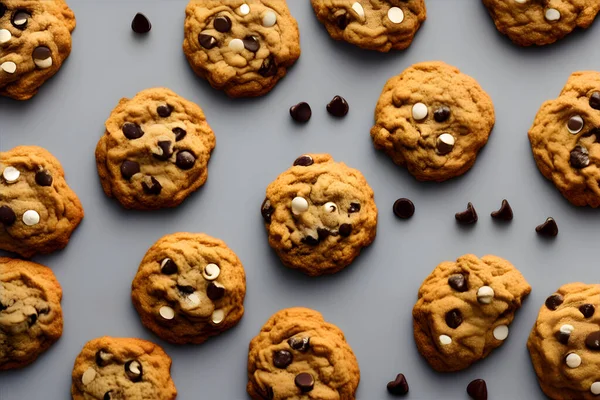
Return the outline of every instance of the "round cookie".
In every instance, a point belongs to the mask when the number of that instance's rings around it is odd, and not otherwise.
[[[292,66],[300,56],[299,33],[297,23],[290,13],[285,0],[229,0],[225,2],[218,0],[191,0],[186,9],[183,50],[192,68],[198,76],[205,78],[215,89],[223,90],[231,97],[248,97],[261,96],[269,92],[286,73],[288,68]]]
[[[200,107],[165,88],[155,88],[142,91],[132,99],[122,99],[106,121],[106,132],[98,143],[96,150],[97,167],[104,192],[110,197],[114,197],[126,208],[144,210],[150,210],[177,206],[196,190],[204,184],[208,176],[208,163],[216,142],[214,134],[207,122]]]
[[[555,293],[547,298],[539,313],[528,340],[527,345],[541,388],[548,397],[555,400],[569,399],[588,400],[597,400],[600,392],[600,285],[596,284],[571,283],[563,286]]]
[[[61,305],[62,290],[52,271],[47,267],[28,261],[0,257],[0,371],[23,367],[35,361],[40,354],[44,352],[61,337],[63,329],[63,321]]]
[[[292,167],[283,173],[268,186],[261,211],[268,234],[269,244],[277,253],[284,265],[312,276],[335,273],[347,266],[359,255],[361,249],[371,244],[375,238],[377,222],[377,208],[374,201],[374,193],[363,176],[359,171],[337,162],[329,154],[307,154],[296,159]]]
[[[402,50],[410,46],[416,33],[426,18],[426,8],[424,0],[310,0],[319,21],[323,23],[332,38],[348,42],[364,49],[388,52],[393,49]]]
[[[177,391],[171,377],[170,372],[172,360],[159,345],[140,339],[103,337],[89,341],[85,345],[75,361],[72,376],[71,392],[73,400],[89,400],[93,399],[112,400],[128,399],[135,400],[172,400],[176,398]]]
[[[600,207],[600,72],[585,71],[572,74],[558,98],[544,103],[538,112],[534,122],[529,131],[529,138],[538,168],[545,177],[553,182],[563,195],[574,205]]]
[[[27,258],[39,253],[49,253],[64,248],[67,244],[71,235],[83,218],[84,212],[79,199],[66,183],[63,168],[55,157],[43,148],[35,146],[18,146],[6,152],[0,152],[0,249],[16,253]]]
[[[265,399],[284,400],[317,399],[336,399],[353,400],[360,380],[360,371],[355,355],[345,339],[343,332],[335,325],[325,322],[321,314],[313,310],[302,308],[288,308],[280,311],[273,315],[262,328],[260,332],[250,343],[248,361],[248,380],[247,391],[252,399],[261,400]]]
[[[483,3],[487,8],[498,30],[509,37],[513,42],[521,46],[542,45],[550,44],[564,37],[577,28],[586,28],[591,25],[600,9],[600,2],[594,0],[483,0]]]
[[[0,0],[0,96],[5,96],[20,100],[27,100],[35,95],[44,82],[56,74],[71,51],[71,33],[75,27],[76,23],[74,14],[63,0]]]
[[[132,301],[145,326],[161,338],[169,342],[178,344],[193,343],[198,344],[235,326],[243,316],[246,287],[244,268],[237,256],[224,242],[204,234],[184,233],[175,233],[161,238],[147,252],[132,283]]]
[[[438,265],[422,284],[419,290],[417,302],[413,309],[413,319],[414,337],[418,350],[435,370],[441,372],[451,372],[465,369],[475,362],[488,356],[492,350],[500,346],[509,335],[509,327],[524,298],[530,293],[531,288],[519,271],[508,261],[492,255],[488,255],[481,258],[468,254],[458,258],[456,262],[444,262]]]
[[[411,66],[399,75],[390,79],[385,85],[375,111],[375,124],[371,130],[371,135],[376,149],[383,150],[396,164],[407,167],[408,171],[417,179],[423,181],[443,181],[463,174],[471,168],[475,162],[479,150],[486,144],[495,122],[494,108],[490,98],[474,79],[462,73],[456,68],[441,62],[426,62]]]

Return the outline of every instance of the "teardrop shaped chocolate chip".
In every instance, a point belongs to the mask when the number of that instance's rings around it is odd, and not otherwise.
[[[306,167],[314,164],[314,162],[313,158],[309,155],[304,155],[299,157],[294,161],[293,166],[301,166]]]
[[[468,287],[467,280],[464,275],[460,274],[453,274],[455,275],[451,275],[448,279],[448,283],[450,287],[456,291],[460,292],[464,292],[468,291]]]
[[[186,130],[182,129],[183,128],[175,127],[177,128],[173,128],[172,131],[175,135],[175,139],[177,142],[182,140],[187,134]]]
[[[258,39],[254,36],[249,35],[243,39],[243,41],[245,49],[254,53],[258,51],[260,47],[260,43]]]
[[[158,195],[160,194],[162,190],[162,186],[156,178],[152,177],[150,177],[150,184],[145,181],[142,182],[142,187],[145,193],[151,195]]]
[[[278,350],[280,351],[275,351],[273,354],[273,363],[275,367],[280,369],[284,369],[288,366],[293,362],[293,356],[291,352],[284,350]]]
[[[125,137],[128,139],[132,140],[137,139],[143,136],[144,132],[143,131],[139,125],[134,123],[127,122],[125,123],[124,123],[122,127],[122,131]]]
[[[131,360],[126,362],[124,366],[125,372],[128,378],[133,382],[138,382],[142,380],[143,374],[143,369],[142,365],[139,361],[135,360]]]
[[[211,49],[217,46],[218,44],[217,40],[213,36],[202,33],[198,35],[198,40],[201,46],[205,48],[206,49]]]
[[[573,168],[578,169],[582,169],[588,166],[590,162],[589,157],[589,153],[586,147],[581,145],[577,145],[570,153],[570,164]]]
[[[41,170],[37,172],[36,171],[35,180],[35,181],[39,186],[48,187],[52,185],[53,179],[49,172],[46,170]]]
[[[214,24],[214,28],[218,31],[224,33],[228,32],[231,30],[232,24],[230,18],[226,16],[220,16],[216,17],[213,24]]]
[[[265,59],[262,64],[258,72],[261,76],[266,77],[271,77],[276,75],[278,69],[274,57],[271,55]]]
[[[129,180],[136,174],[140,172],[140,167],[139,163],[133,161],[125,160],[121,165],[120,169],[122,176],[124,179]]]
[[[271,205],[270,199],[266,198],[265,199],[261,207],[261,214],[263,218],[266,223],[270,223],[272,214],[275,210]]]
[[[553,311],[557,309],[564,301],[564,299],[562,295],[558,294],[553,294],[546,299],[545,304],[545,305],[548,309]]]
[[[446,323],[449,328],[455,329],[459,327],[462,323],[463,319],[461,311],[457,309],[454,309],[446,313],[445,318]]]

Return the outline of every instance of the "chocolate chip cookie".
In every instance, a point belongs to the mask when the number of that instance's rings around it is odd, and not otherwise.
[[[311,276],[335,273],[347,266],[359,255],[361,249],[371,244],[375,238],[377,222],[377,208],[374,201],[374,193],[363,176],[359,171],[337,162],[329,154],[307,154],[296,159],[292,167],[283,173],[268,186],[261,211],[268,234],[269,243],[286,266],[299,270]]]
[[[204,184],[208,176],[208,162],[217,141],[200,107],[165,88],[146,89],[139,93],[132,99],[122,99],[112,113],[106,123],[106,132],[97,145],[96,152],[97,167],[104,192],[110,197],[115,197],[125,208],[147,210],[177,206],[196,190]]]
[[[292,66],[300,56],[299,33],[297,23],[290,13],[285,0],[191,0],[186,9],[183,50],[191,66],[197,75],[206,79],[215,89],[224,90],[230,97],[248,97],[261,96],[269,92],[286,73],[288,68]]]
[[[93,399],[114,400],[128,399],[133,400],[172,400],[176,398],[177,391],[171,377],[170,372],[172,360],[159,345],[140,339],[103,337],[92,340],[85,345],[75,361],[72,376],[71,394],[74,400],[89,400]]]
[[[0,257],[0,371],[23,367],[35,361],[40,354],[44,352],[61,337],[63,328],[63,320],[61,306],[62,290],[52,271],[47,267],[28,261]]]
[[[335,325],[325,322],[321,314],[307,308],[290,308],[279,311],[270,318],[250,344],[248,360],[248,381],[247,390],[251,398],[256,400],[271,399],[281,400],[304,399],[333,399],[354,400],[360,377],[360,370],[354,354],[345,339],[343,332]]]
[[[545,102],[540,109],[529,132],[529,136],[535,160],[540,171],[547,179],[551,180],[564,196],[576,206],[600,207],[600,72],[585,71],[573,73],[557,99]]]
[[[564,37],[577,28],[586,28],[591,25],[600,9],[600,2],[594,0],[483,0],[483,3],[487,8],[498,30],[509,37],[512,41],[521,46],[542,45],[550,44]]]
[[[383,52],[388,52],[393,49],[400,50],[409,47],[416,33],[426,18],[426,8],[424,0],[310,0],[319,21],[324,24],[331,37],[337,40],[343,40],[365,49]]]
[[[438,265],[429,277],[424,281],[419,290],[418,300],[413,310],[413,320],[414,336],[418,350],[434,369],[441,372],[450,372],[465,369],[475,362],[488,356],[492,350],[500,346],[508,338],[510,324],[513,320],[516,312],[521,306],[523,299],[530,293],[531,288],[519,271],[509,262],[499,257],[488,255],[481,258],[468,254],[458,258],[456,262],[444,262]]]
[[[76,23],[74,14],[63,0],[0,0],[0,95],[10,97],[19,100],[27,100],[35,95],[44,82],[56,74],[71,51],[71,33],[75,27]]]
[[[163,339],[175,344],[194,343],[198,344],[235,326],[243,316],[244,310],[243,304],[246,290],[244,267],[234,252],[222,241],[203,234],[185,233],[175,233],[162,238],[149,249],[141,263],[132,285],[132,301],[145,326]]]
[[[598,399],[600,392],[600,285],[596,284],[571,283],[563,286],[555,293],[548,297],[541,308],[536,322],[531,332],[527,345],[541,388],[548,397],[555,400],[570,399],[587,400]]]
[[[79,199],[66,183],[62,166],[56,158],[43,148],[34,146],[18,146],[6,152],[0,152],[0,249],[16,253],[27,258],[39,253],[49,253],[64,248],[67,244],[71,235],[83,218],[84,212]]]
[[[475,162],[479,150],[486,144],[495,122],[494,108],[490,98],[474,79],[462,73],[456,68],[441,62],[426,62],[411,66],[401,74],[390,79],[385,85],[375,111],[375,124],[371,130],[371,135],[376,149],[383,150],[398,165],[407,167],[408,171],[420,181],[443,181],[461,175],[470,169]]]

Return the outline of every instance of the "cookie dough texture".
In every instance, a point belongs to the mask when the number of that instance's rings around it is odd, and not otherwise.
[[[488,356],[492,350],[500,346],[507,337],[510,325],[523,300],[530,293],[531,288],[519,271],[509,262],[499,257],[488,255],[481,258],[468,254],[458,258],[456,262],[444,262],[438,265],[422,284],[419,290],[417,302],[413,309],[413,319],[414,337],[418,350],[435,370],[442,372],[450,372],[465,369],[475,362]]]
[[[72,376],[72,384],[71,391],[73,400],[89,400],[96,399],[100,400],[115,399],[142,400],[172,400],[176,398],[177,391],[171,377],[170,372],[172,361],[159,345],[140,339],[103,337],[92,340],[85,345],[75,361]]]
[[[212,151],[216,144],[216,139],[200,107],[165,88],[155,88],[142,91],[131,99],[122,99],[106,121],[106,132],[98,143],[96,150],[97,167],[104,192],[110,197],[115,197],[125,208],[145,210],[150,210],[177,206],[191,194],[204,184],[208,176],[208,164]]]
[[[563,0],[557,1],[541,0],[483,0],[483,3],[487,8],[498,30],[509,37],[513,42],[521,46],[544,45],[553,43],[567,35],[577,28],[586,28],[591,25],[600,9],[600,3],[596,0]]]
[[[242,263],[233,251],[222,241],[204,234],[188,233],[175,233],[162,238],[149,249],[141,263],[132,285],[132,301],[145,326],[163,339],[175,344],[194,343],[202,343],[209,338],[233,327],[240,321],[244,312],[243,304],[246,290],[245,272]]]
[[[426,18],[426,8],[424,0],[310,0],[319,21],[323,23],[332,38],[345,41],[365,49],[386,52],[393,50],[402,50],[410,46],[416,33]]]
[[[491,99],[474,79],[462,73],[456,68],[441,62],[426,62],[411,66],[398,76],[392,78],[386,83],[375,110],[375,124],[371,130],[371,135],[376,149],[383,150],[396,164],[406,167],[411,174],[420,181],[443,181],[463,174],[474,165],[479,150],[486,144],[495,122],[494,108]]]
[[[261,96],[269,92],[286,73],[288,68],[292,66],[300,56],[300,45],[299,32],[296,20],[291,15],[285,0],[191,0],[186,9],[183,50],[191,66],[197,75],[206,79],[216,89],[225,91],[230,97],[248,97]]]
[[[551,180],[563,195],[574,205],[600,207],[600,72],[584,71],[573,73],[557,99],[545,102],[540,109],[529,132],[529,136],[535,160],[540,171],[547,179]]]
[[[71,33],[75,27],[76,23],[74,14],[63,0],[0,0],[0,95],[10,97],[19,100],[27,100],[35,95],[44,82],[56,74],[71,51]]]
[[[325,322],[321,314],[313,310],[302,308],[290,308],[279,311],[270,318],[250,344],[248,360],[248,380],[247,391],[252,399],[297,400],[317,399],[322,400],[332,400],[336,399],[353,400],[360,380],[360,370],[355,356],[340,329],[332,324]],[[307,382],[313,385],[298,385]]]
[[[0,371],[23,367],[35,361],[40,354],[44,352],[62,336],[63,322],[61,304],[62,292],[61,287],[50,269],[42,265],[27,261],[0,257]]]
[[[312,276],[335,273],[347,266],[357,257],[362,249],[372,243],[375,238],[377,222],[377,208],[375,204],[373,191],[362,174],[357,170],[335,161],[329,154],[308,154],[298,158],[292,167],[283,173],[268,186],[262,208],[262,213],[267,231],[270,246],[274,249],[284,264]]]
[[[553,400],[573,399],[584,400],[597,400],[600,392],[600,284],[569,283],[561,287],[549,297],[541,308],[528,340],[527,344],[533,365],[538,377],[539,384],[546,395]]]
[[[34,146],[19,146],[5,152],[0,152],[0,249],[16,253],[27,258],[39,253],[49,253],[64,248],[67,244],[71,235],[84,216],[84,211],[78,198],[66,183],[63,168],[55,157],[43,148]]]

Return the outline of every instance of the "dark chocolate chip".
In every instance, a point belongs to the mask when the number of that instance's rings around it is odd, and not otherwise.
[[[161,273],[168,275],[176,274],[178,272],[178,268],[175,262],[169,258],[165,258],[161,263]]]
[[[351,203],[349,209],[348,208],[348,213],[355,213],[360,211],[361,207],[362,206],[358,203]]]
[[[457,309],[454,309],[446,313],[445,318],[446,323],[450,328],[455,329],[461,325],[463,321],[463,319],[461,311]]]
[[[201,46],[207,49],[211,49],[217,46],[218,43],[216,39],[212,36],[205,34],[200,33],[198,36],[198,40]]]
[[[123,133],[125,137],[131,140],[137,139],[143,136],[144,132],[138,124],[127,122],[123,124],[122,129]]]
[[[306,167],[314,164],[314,161],[311,156],[307,155],[304,155],[299,157],[294,161],[293,166],[301,166]]]
[[[50,310],[50,307],[48,306],[44,306],[44,308],[43,308],[38,311],[38,315],[45,315],[49,314]]]
[[[48,47],[44,46],[39,46],[34,49],[34,50],[32,54],[33,59],[36,60],[44,60],[51,57],[51,51]]]
[[[434,120],[439,123],[440,123],[444,122],[448,120],[450,116],[450,108],[446,106],[441,106],[437,108],[436,108],[434,112]]]
[[[265,59],[262,64],[258,72],[261,76],[265,77],[269,77],[273,76],[277,74],[277,65],[272,55],[271,55]]]
[[[563,303],[564,299],[562,295],[558,294],[553,294],[547,298],[545,302],[545,306],[550,310],[554,311],[555,310]]]
[[[595,143],[600,143],[600,128],[594,128],[592,129],[591,129],[582,135],[582,137],[586,137],[595,136]]]
[[[345,237],[349,237],[352,232],[352,225],[350,224],[345,223],[340,226],[338,231],[339,231],[340,236]]]
[[[32,314],[27,317],[28,326],[31,327],[37,322],[38,316],[37,314]]]
[[[305,337],[299,338],[294,337],[287,340],[288,344],[292,349],[302,352],[306,352],[309,350],[310,346],[310,339],[309,337]]]
[[[453,136],[449,134],[442,134],[437,137],[436,142],[436,150],[438,154],[443,155],[450,153],[454,149],[455,140]]]
[[[600,110],[600,92],[593,92],[591,96],[590,97],[589,103],[591,108],[598,110]]]
[[[134,32],[140,34],[148,33],[151,29],[151,24],[147,17],[143,14],[141,13],[137,13],[132,21],[131,27]]]
[[[125,372],[128,378],[133,382],[138,382],[142,380],[143,374],[143,369],[142,365],[139,361],[135,360],[131,360],[126,362],[124,366]]]
[[[12,209],[8,206],[4,205],[5,206],[0,206],[0,223],[1,223],[6,226],[11,226],[16,220],[16,215]]]
[[[273,363],[275,367],[280,369],[284,369],[288,366],[293,362],[293,356],[291,352],[284,350],[278,350],[280,351],[275,351],[273,354]]]
[[[307,102],[302,102],[295,105],[290,108],[290,114],[293,119],[298,122],[304,123],[309,121],[312,115],[312,111],[310,106]]]
[[[116,390],[111,390],[107,391],[104,395],[103,400],[122,400],[126,398],[124,394],[122,389],[118,389]]]
[[[347,115],[349,111],[349,105],[343,97],[339,96],[335,96],[327,105],[326,109],[332,116],[339,117],[343,117]]]
[[[583,120],[581,116],[572,116],[567,123],[567,126],[570,131],[576,133],[580,132],[584,125],[584,124]]]
[[[509,221],[513,219],[513,213],[512,209],[510,205],[506,199],[505,198],[502,202],[500,209],[498,211],[494,211],[491,213],[491,217],[497,219],[507,221]]]
[[[7,9],[5,5],[1,3],[0,4],[0,18],[3,17]]]
[[[347,14],[345,13],[341,14],[336,18],[336,23],[339,29],[343,30],[348,26],[349,22],[350,22]]]
[[[195,292],[195,288],[193,286],[187,285],[176,285],[178,291],[185,295],[194,293]]]
[[[35,182],[40,186],[42,186],[47,187],[52,185],[53,179],[49,172],[46,170],[41,170],[37,172],[36,173],[35,178]]]
[[[100,349],[100,350],[96,352],[95,359],[96,364],[100,367],[104,367],[108,365],[113,357],[111,353],[104,349]]]
[[[228,32],[231,30],[232,24],[230,18],[226,16],[219,16],[215,18],[214,23],[214,28],[218,31],[223,33]]]
[[[487,400],[488,396],[487,391],[487,387],[486,382],[482,379],[476,379],[469,383],[467,387],[467,392],[470,397],[475,400]]]
[[[164,161],[168,160],[172,155],[173,153],[172,148],[171,150],[172,142],[170,141],[159,141],[156,145],[160,148],[161,154],[159,154],[153,153],[153,156],[157,159]]]
[[[404,374],[398,374],[394,381],[390,381],[387,385],[387,389],[390,394],[395,395],[406,395],[409,391],[409,387],[406,379]]]
[[[157,112],[160,117],[165,118],[169,117],[171,114],[173,110],[173,107],[167,104],[168,105],[161,105],[157,107]]]
[[[591,333],[586,337],[585,344],[588,349],[596,351],[600,351],[600,331],[596,331]]]
[[[150,176],[151,184],[146,183],[148,182],[143,181],[142,183],[142,187],[145,193],[151,195],[157,195],[161,194],[162,186],[156,178]]]
[[[566,332],[563,332],[559,330],[556,334],[556,338],[560,343],[564,345],[568,345],[568,342],[570,338],[570,333]]]
[[[311,374],[307,373],[299,373],[295,378],[295,385],[304,393],[312,391],[314,387],[314,379]]]
[[[120,168],[122,176],[124,179],[129,180],[136,174],[140,172],[140,167],[139,163],[132,161],[127,160],[122,163]]]
[[[478,218],[476,211],[472,203],[470,202],[469,202],[465,211],[461,212],[455,214],[455,218],[458,223],[463,224],[473,224],[477,222]]]
[[[451,275],[448,279],[448,283],[451,288],[459,292],[464,292],[468,291],[468,285],[467,280],[465,276],[461,274],[453,274],[455,275]]]
[[[181,151],[177,154],[176,159],[176,164],[179,168],[183,170],[187,170],[191,169],[194,165],[196,160],[195,156],[190,152],[188,151]]]
[[[300,241],[303,243],[312,246],[317,246],[320,242],[321,241],[317,238],[312,237],[314,236],[306,236]]]
[[[262,204],[261,209],[261,214],[263,218],[266,223],[270,223],[272,215],[275,210],[271,205],[271,203],[269,199],[265,198],[265,199]]]
[[[16,28],[22,30],[26,29],[28,22],[29,18],[31,18],[31,15],[27,12],[23,10],[19,10],[14,13],[14,14],[11,20],[12,25]]]
[[[536,232],[541,235],[544,236],[550,237],[554,237],[558,235],[558,227],[555,220],[553,218],[549,217],[543,224],[537,226],[536,228]]]
[[[322,228],[318,228],[317,231],[319,241],[323,241],[329,237],[331,233],[328,229]]]
[[[225,288],[216,284],[212,282],[208,285],[207,290],[207,295],[211,300],[215,301],[221,299],[225,294]]]
[[[104,400],[112,400],[111,395],[112,391],[108,391],[104,394],[103,399]]]
[[[7,306],[4,306],[0,301],[0,311],[3,311],[7,309]]]
[[[175,135],[176,142],[181,140],[185,137],[187,133],[184,129],[177,127],[175,128],[173,128],[172,131]]]
[[[405,219],[411,218],[414,214],[415,210],[415,207],[412,201],[406,198],[400,198],[394,202],[393,207],[393,212],[398,218]]]
[[[591,304],[584,304],[579,307],[579,310],[585,318],[590,318],[594,315],[595,311],[595,307]]]
[[[266,389],[266,395],[268,400],[274,399],[274,392],[272,387],[270,386],[269,385]]]
[[[254,36],[249,35],[251,36],[246,36],[243,40],[244,45],[245,49],[251,52],[256,52],[259,50],[260,46],[259,40]]]
[[[589,153],[586,147],[581,145],[577,145],[570,153],[570,165],[576,169],[580,169],[584,168],[588,166],[590,162],[589,157]]]

